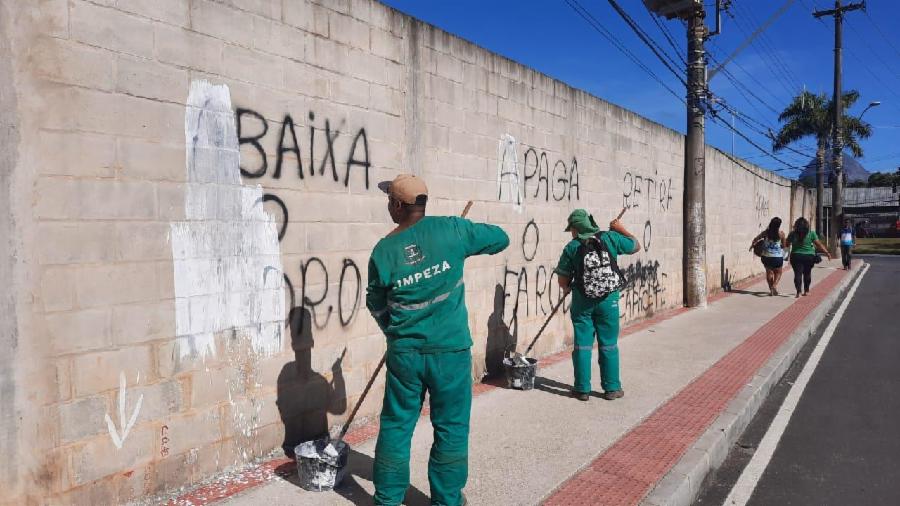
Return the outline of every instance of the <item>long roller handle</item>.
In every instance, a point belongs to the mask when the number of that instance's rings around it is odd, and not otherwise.
[[[338,440],[342,440],[346,434],[359,409],[379,374],[385,363],[386,358],[386,354],[384,354],[381,359],[372,376],[369,380],[354,408],[341,430]]]
[[[531,351],[539,337],[540,337],[545,329],[548,325],[551,320],[563,303],[568,294],[568,291],[559,301],[552,310],[550,314],[526,350],[522,355],[527,355]]]

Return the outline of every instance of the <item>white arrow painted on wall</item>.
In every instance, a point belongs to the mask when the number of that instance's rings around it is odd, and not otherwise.
[[[106,413],[105,418],[109,432],[113,442],[117,449],[121,449],[128,434],[135,422],[141,408],[143,397],[143,393],[139,398],[136,404],[133,412],[126,425],[125,418],[127,398],[126,397],[126,380],[124,372],[120,372],[120,387],[118,401],[119,423],[124,424],[121,429],[121,434],[108,413]]]

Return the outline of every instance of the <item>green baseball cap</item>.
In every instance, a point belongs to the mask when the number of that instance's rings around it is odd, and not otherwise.
[[[564,231],[575,230],[579,238],[584,239],[588,238],[599,232],[599,228],[590,214],[585,209],[576,209],[570,213],[567,222],[568,224]]]

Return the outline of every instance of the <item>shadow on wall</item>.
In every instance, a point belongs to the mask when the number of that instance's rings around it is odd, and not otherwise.
[[[295,355],[295,361],[285,364],[277,379],[277,398],[276,402],[285,432],[282,448],[288,457],[294,458],[294,447],[302,442],[318,438],[327,434],[328,430],[327,413],[337,414],[344,413],[347,407],[346,391],[342,368],[342,360],[346,354],[346,350],[334,363],[331,368],[332,378],[330,382],[322,375],[312,370],[311,354],[314,343],[310,310],[304,307],[295,307],[290,311],[289,318],[291,345]]]
[[[502,359],[508,354],[516,350],[518,331],[518,324],[514,325],[512,333],[504,320],[505,292],[502,285],[496,284],[495,289],[492,314],[488,317],[485,357],[485,369],[487,377],[495,377],[503,373]]]
[[[726,292],[730,292],[733,290],[732,281],[732,276],[728,269],[725,266],[725,259],[724,255],[721,255],[720,260],[720,274],[721,286],[722,290]]]

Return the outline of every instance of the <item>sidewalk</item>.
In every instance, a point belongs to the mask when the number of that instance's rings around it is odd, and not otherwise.
[[[837,262],[824,262],[813,271],[814,283],[810,297],[793,298],[792,273],[787,271],[781,282],[782,297],[768,297],[764,280],[717,298],[706,309],[683,311],[650,325],[638,325],[620,341],[624,398],[609,403],[595,395],[588,403],[569,398],[573,367],[567,353],[541,359],[536,390],[525,392],[485,387],[477,388],[471,417],[470,474],[466,492],[471,505],[590,504],[672,504],[688,502],[710,466],[715,467],[729,437],[737,437],[767,391],[767,386],[790,360],[861,265],[859,261],[849,276]],[[352,435],[351,475],[336,492],[318,493],[303,491],[292,482],[293,465],[280,458],[228,482],[200,489],[174,500],[169,504],[289,505],[371,504],[371,472],[376,430],[363,430]],[[406,504],[428,505],[427,459],[432,437],[429,418],[420,418],[412,444],[411,485]],[[599,386],[599,372],[594,368],[594,386]]]

